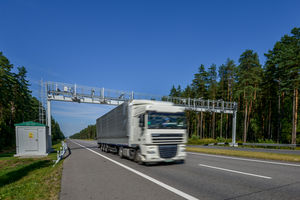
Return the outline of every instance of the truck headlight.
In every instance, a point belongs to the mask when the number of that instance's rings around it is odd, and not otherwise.
[[[181,147],[180,150],[180,152],[185,152],[186,148],[185,147]]]

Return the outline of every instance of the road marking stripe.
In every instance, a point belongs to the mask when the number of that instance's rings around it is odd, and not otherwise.
[[[289,166],[300,167],[300,165],[298,164],[284,163],[268,161],[260,160],[251,159],[241,158],[225,156],[216,155],[200,153],[196,153],[188,152],[188,154],[192,154],[196,155],[212,157],[223,158],[227,159],[240,160],[244,161],[257,162],[271,164],[280,165]]]
[[[240,174],[251,176],[260,177],[258,178],[272,179],[272,177],[265,176],[254,174],[244,172],[233,170],[223,168],[211,166],[202,164],[199,164],[199,166],[201,166],[214,169],[226,171]]]
[[[194,197],[179,190],[166,184],[155,179],[147,175],[140,172],[125,165],[116,161],[101,154],[80,144],[74,141],[69,140],[72,142],[94,153],[116,164],[138,175],[160,186],[182,197],[189,200],[199,200],[199,199]]]

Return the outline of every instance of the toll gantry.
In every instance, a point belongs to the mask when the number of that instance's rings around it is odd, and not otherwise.
[[[193,98],[186,98],[166,96],[145,94],[143,93],[138,93],[131,91],[114,90],[105,88],[92,87],[66,83],[54,82],[49,81],[45,82],[41,81],[41,102],[47,101],[46,115],[43,114],[43,109],[40,109],[40,116],[46,116],[46,123],[49,128],[49,132],[51,135],[51,101],[77,102],[79,103],[102,104],[113,105],[117,106],[123,103],[123,102],[135,99],[140,99],[162,101],[173,102],[177,106],[181,106],[187,109],[196,111],[201,112],[213,112],[217,113],[232,114],[233,118],[232,125],[232,146],[237,146],[236,139],[236,131],[237,109],[237,102],[228,102],[221,100],[208,100],[200,98],[199,99]],[[41,117],[39,122],[43,123],[43,117]]]

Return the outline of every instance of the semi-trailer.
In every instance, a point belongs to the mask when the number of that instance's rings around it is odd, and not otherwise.
[[[135,161],[140,164],[156,163],[163,162],[184,162],[186,155],[185,148],[187,139],[186,126],[186,119],[183,107],[175,106],[172,102],[168,102],[147,100],[130,100],[123,103],[96,120],[97,142],[102,151],[117,153],[121,158],[125,157]]]

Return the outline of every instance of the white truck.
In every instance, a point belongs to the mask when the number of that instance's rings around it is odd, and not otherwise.
[[[125,102],[99,118],[96,120],[97,140],[98,144],[102,151],[109,152],[118,153],[121,158],[126,157],[141,164],[164,162],[178,162],[183,163],[186,157],[185,146],[187,140],[186,125],[186,119],[183,107],[179,107],[170,102],[155,101],[149,100],[133,100]]]

